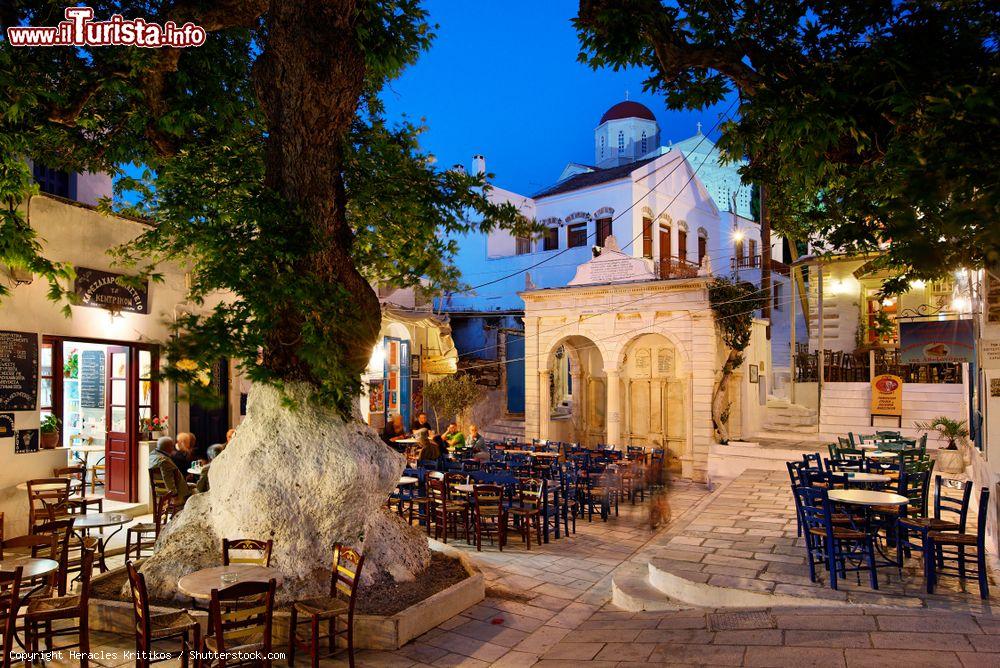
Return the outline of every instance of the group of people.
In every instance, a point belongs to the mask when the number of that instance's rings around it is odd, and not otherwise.
[[[382,440],[391,447],[398,448],[395,444],[404,439],[414,439],[421,448],[419,460],[437,460],[446,452],[452,452],[466,448],[470,448],[474,459],[481,461],[489,461],[490,456],[484,437],[480,434],[476,425],[468,425],[467,434],[459,430],[457,423],[451,422],[443,434],[438,434],[430,424],[426,413],[420,412],[407,432],[401,415],[395,414],[383,430]]]
[[[197,448],[197,440],[193,433],[183,432],[178,434],[176,440],[168,436],[164,436],[158,439],[156,447],[150,454],[148,466],[152,480],[155,472],[167,490],[176,496],[175,505],[181,507],[192,494],[208,491],[209,487],[208,464],[225,449],[233,437],[236,429],[231,429],[227,431],[225,442],[210,446],[201,453]],[[203,467],[199,477],[187,472],[196,461]]]

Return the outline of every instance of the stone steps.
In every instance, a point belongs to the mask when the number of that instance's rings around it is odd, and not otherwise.
[[[487,427],[481,430],[485,438],[489,440],[502,441],[508,438],[516,438],[520,441],[523,441],[525,432],[524,420],[515,418],[502,418],[495,421]]]

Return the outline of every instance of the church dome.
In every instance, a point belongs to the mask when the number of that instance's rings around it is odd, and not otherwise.
[[[616,104],[606,111],[600,120],[599,125],[608,121],[629,118],[638,118],[656,122],[654,114],[647,107],[640,103],[632,101],[624,101]]]

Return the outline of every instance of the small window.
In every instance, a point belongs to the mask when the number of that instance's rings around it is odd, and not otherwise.
[[[744,251],[744,245],[743,240],[738,240],[735,244],[735,256],[739,262],[744,259],[745,252]]]
[[[587,223],[577,223],[568,226],[567,230],[568,244],[569,248],[585,246],[587,243]]]
[[[647,145],[647,138],[646,133],[647,132],[643,131],[641,137],[641,152],[643,156],[648,152]]]
[[[773,309],[776,311],[782,311],[783,289],[783,284],[779,282],[775,282],[773,285]]]
[[[643,257],[652,259],[653,255],[653,234],[652,219],[645,216],[642,220]]]
[[[33,175],[42,192],[53,195],[66,198],[70,198],[70,174],[61,170],[52,169],[40,164],[35,163],[33,169]]]
[[[531,243],[529,237],[519,236],[515,240],[515,251],[517,255],[529,254],[531,251]]]
[[[542,241],[543,243],[543,250],[547,251],[559,249],[559,228],[555,226],[547,228],[543,233]]]
[[[707,237],[699,234],[698,241],[698,262],[699,266],[703,265],[705,256],[707,255]]]
[[[612,234],[612,220],[609,218],[603,218],[596,221],[596,228],[597,234],[596,245],[603,247],[606,239]]]
[[[749,255],[752,261],[757,255],[757,240],[753,239],[748,240],[749,246]]]
[[[600,150],[602,159],[605,155],[605,138],[602,134],[600,141]]]
[[[618,135],[618,148],[619,154],[623,154],[625,151],[625,139],[624,132],[620,131]]]

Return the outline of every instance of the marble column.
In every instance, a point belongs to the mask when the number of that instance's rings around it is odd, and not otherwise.
[[[606,396],[607,400],[606,417],[606,422],[607,444],[620,445],[621,433],[620,375],[619,369],[605,369],[607,380]]]
[[[549,426],[551,411],[551,383],[552,373],[550,369],[542,369],[538,371],[539,387],[539,438],[543,440],[549,440]]]

